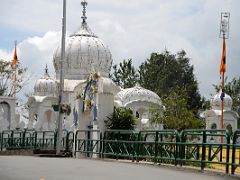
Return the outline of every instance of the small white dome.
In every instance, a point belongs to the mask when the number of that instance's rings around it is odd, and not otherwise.
[[[155,93],[151,91],[139,86],[139,85],[134,86],[136,87],[124,89],[119,92],[115,97],[115,101],[121,101],[123,106],[125,107],[130,104],[136,102],[147,102],[158,106],[162,106],[162,102],[159,96]]]
[[[76,79],[81,80],[88,76],[94,68],[100,75],[104,77],[108,77],[109,75],[112,64],[112,56],[109,49],[103,41],[94,34],[92,32],[86,22],[82,22],[81,27],[75,33],[71,35],[67,38],[66,43],[65,59],[63,64],[64,68],[64,73],[65,79],[71,79],[75,80]],[[60,68],[61,50],[61,46],[55,51],[53,61],[57,77],[58,80],[60,76]]]
[[[47,66],[45,70],[44,76],[40,78],[40,79],[36,81],[34,88],[34,95],[37,96],[55,96],[56,90],[56,84],[54,80],[49,76]]]
[[[221,110],[222,106],[221,94],[223,93],[220,92],[218,93],[211,99],[210,104],[212,108],[212,109],[217,110]],[[231,110],[233,102],[231,97],[227,94],[225,93],[223,100],[224,98],[224,109],[227,110]]]

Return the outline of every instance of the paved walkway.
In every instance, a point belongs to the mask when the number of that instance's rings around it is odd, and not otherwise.
[[[218,180],[235,179],[228,176],[223,177],[219,176],[211,175],[198,172],[194,172],[187,170],[166,167],[147,165],[131,163],[123,163],[115,161],[105,161],[89,159],[57,158],[43,158],[27,156],[0,156],[0,180],[68,180],[189,180]]]

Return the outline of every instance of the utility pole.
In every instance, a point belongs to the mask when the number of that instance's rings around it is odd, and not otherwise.
[[[59,110],[58,126],[57,133],[57,137],[56,150],[56,154],[59,155],[61,154],[61,148],[62,134],[63,116],[63,112],[61,111],[63,103],[63,99],[64,83],[64,72],[63,65],[65,58],[65,45],[66,27],[66,0],[63,0],[63,10],[62,27],[62,35],[61,48],[61,52],[60,69],[60,81],[59,98],[58,100]]]

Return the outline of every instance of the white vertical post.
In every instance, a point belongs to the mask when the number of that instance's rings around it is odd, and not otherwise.
[[[63,0],[63,10],[62,27],[62,34],[61,51],[60,69],[60,81],[59,98],[59,104],[58,102],[59,108],[59,117],[58,122],[57,137],[56,150],[56,154],[59,155],[61,154],[61,148],[62,132],[63,118],[63,114],[61,111],[61,107],[63,103],[63,99],[64,83],[64,73],[63,64],[65,57],[65,44],[66,26],[66,0]]]

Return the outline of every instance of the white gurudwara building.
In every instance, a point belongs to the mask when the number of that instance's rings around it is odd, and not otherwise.
[[[0,132],[4,130],[8,130],[13,129],[20,128],[20,123],[19,114],[17,114],[15,113],[16,105],[16,98],[7,96],[0,96]]]
[[[218,93],[211,99],[210,103],[211,109],[204,112],[203,111],[203,115],[206,120],[206,129],[221,129],[221,115],[222,102],[221,97],[221,93],[222,92]],[[225,92],[224,101],[224,114],[223,118],[224,122],[224,128],[228,129],[228,131],[233,132],[236,130],[237,130],[237,125],[238,113],[232,110],[232,106],[233,102],[231,97],[227,94]]]
[[[138,119],[139,117],[138,127],[141,127],[141,123],[144,124],[148,123],[149,117],[149,107],[162,107],[162,103],[158,95],[150,91],[139,86],[121,90],[109,77],[110,72],[112,65],[112,56],[108,47],[103,40],[93,33],[87,23],[86,10],[87,3],[82,1],[83,11],[82,22],[80,28],[69,36],[66,40],[65,58],[63,63],[64,71],[64,89],[63,102],[71,107],[71,112],[70,112],[64,116],[63,128],[67,130],[80,129],[90,129],[94,127],[102,131],[105,129],[104,121],[114,111],[114,106],[131,108]],[[55,130],[58,119],[58,111],[54,111],[53,106],[57,105],[59,92],[60,72],[61,47],[58,47],[53,56],[53,62],[56,74],[56,79],[52,79],[49,75],[46,67],[44,75],[36,83],[34,89],[34,95],[29,98],[27,103],[29,108],[29,120],[28,127],[29,129],[33,128],[37,130]]]
[[[162,108],[162,102],[158,95],[155,93],[151,91],[144,88],[137,84],[135,87],[131,88],[122,89],[120,92],[115,95],[115,107],[121,107],[130,108],[133,112],[137,119],[138,117],[137,125],[137,129],[142,129],[145,127],[150,128],[148,127],[155,128],[159,128],[155,123],[155,127],[151,127],[151,122],[150,124],[149,120],[151,117],[151,113],[149,112],[149,108]]]

